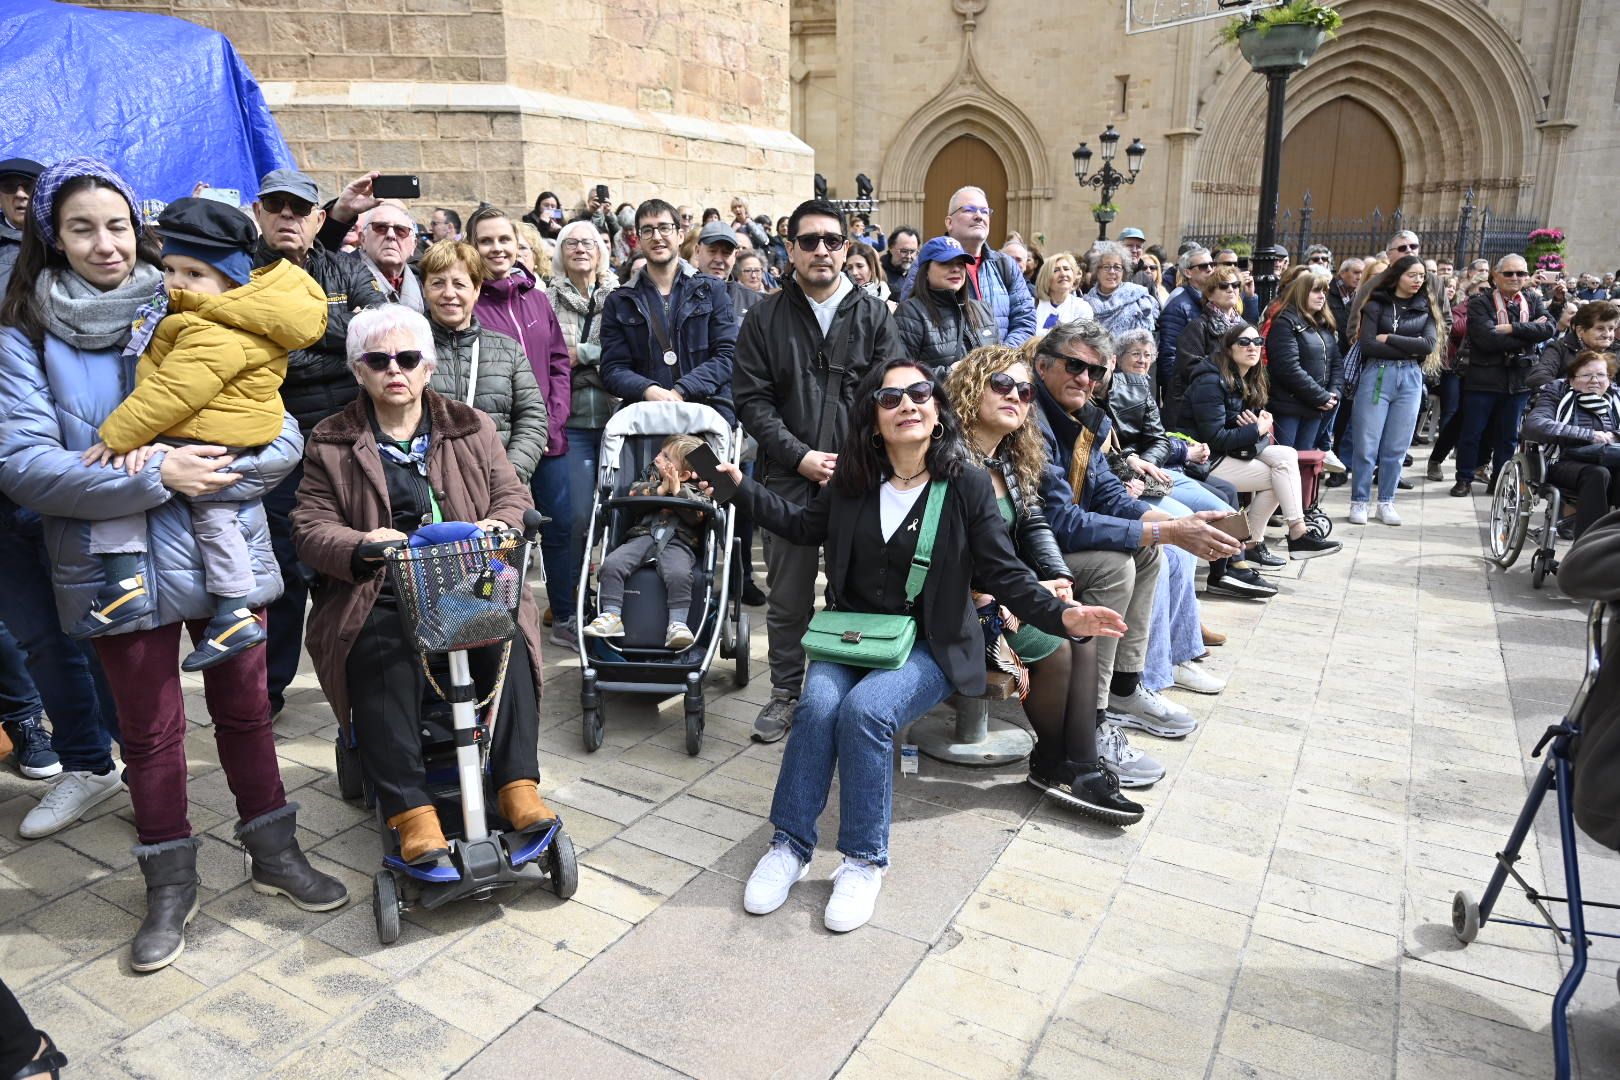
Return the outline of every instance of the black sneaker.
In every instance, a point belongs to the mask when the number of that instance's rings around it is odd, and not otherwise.
[[[1247,547],[1245,554],[1245,560],[1254,567],[1261,570],[1274,570],[1286,565],[1287,560],[1277,556],[1270,551],[1264,542]]]
[[[740,598],[743,605],[751,607],[761,607],[767,605],[768,595],[752,580],[748,580],[744,585],[740,593]]]
[[[1111,824],[1130,825],[1140,821],[1145,811],[1142,806],[1127,798],[1120,791],[1118,779],[1098,763],[1069,763],[1047,775],[1044,767],[1037,767],[1033,761],[1026,781],[1032,786],[1085,814]]]
[[[1414,437],[1413,441],[1413,445],[1424,446],[1430,445],[1432,440],[1428,437],[1420,434]]]
[[[1410,453],[1404,454],[1403,463],[1403,467],[1410,467],[1413,463],[1413,458]]]
[[[201,671],[221,664],[247,650],[262,644],[267,640],[266,629],[248,608],[239,608],[232,612],[214,616],[207,625],[202,639],[192,653],[181,661],[181,670],[187,672]]]
[[[783,689],[773,689],[770,699],[757,716],[751,736],[753,740],[762,743],[775,743],[785,737],[791,727],[797,697]]]
[[[1304,560],[1337,553],[1342,549],[1342,544],[1336,541],[1320,539],[1307,532],[1299,538],[1290,538],[1288,542],[1289,557],[1294,560]]]
[[[1344,486],[1348,483],[1348,473],[1335,473],[1329,475],[1325,482],[1325,486],[1329,488],[1338,488]]]
[[[1452,497],[1465,497],[1469,495],[1471,491],[1471,484],[1470,480],[1462,479],[1458,479],[1453,485],[1449,492]]]
[[[1403,477],[1398,480],[1397,485],[1399,490],[1413,490],[1415,486],[1413,482]]]
[[[1266,599],[1278,593],[1278,588],[1264,578],[1250,566],[1229,565],[1225,574],[1218,579],[1210,580],[1205,591],[1210,594],[1243,599]]]
[[[1431,460],[1426,470],[1426,479],[1433,481],[1443,481],[1443,472],[1441,462]]]

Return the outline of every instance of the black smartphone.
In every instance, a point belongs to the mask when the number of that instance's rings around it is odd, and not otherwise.
[[[736,493],[737,485],[730,477],[719,470],[720,463],[712,448],[705,443],[689,451],[686,456],[686,466],[699,477],[709,483],[713,490],[713,497],[717,503],[728,503]]]
[[[1247,256],[1239,256],[1236,267],[1240,270],[1246,271],[1251,268],[1251,259]]]
[[[417,199],[421,198],[420,177],[413,174],[380,174],[372,180],[372,195],[379,199]]]
[[[608,185],[603,184],[598,184],[595,188],[595,195],[596,199],[604,203],[608,202],[610,197]]]

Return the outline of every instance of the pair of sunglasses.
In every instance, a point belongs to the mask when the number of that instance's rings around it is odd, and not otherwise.
[[[884,387],[874,392],[873,398],[883,410],[893,410],[898,408],[905,397],[909,397],[913,402],[919,405],[927,402],[933,397],[934,389],[930,382],[920,381],[905,387]]]
[[[273,215],[278,215],[290,207],[297,217],[307,217],[315,210],[315,204],[299,198],[279,193],[264,194],[260,199],[260,204],[264,210]]]
[[[403,350],[396,353],[374,351],[361,353],[358,359],[374,372],[381,373],[387,371],[391,362],[396,363],[401,371],[413,371],[424,361],[424,354],[418,350]]]
[[[1066,356],[1055,353],[1047,353],[1052,357],[1063,361],[1067,374],[1073,377],[1078,376],[1083,373],[1087,374],[1092,382],[1100,383],[1108,376],[1109,368],[1103,364],[1094,364],[1078,358]],[[1033,386],[1031,392],[1033,396]]]
[[[814,253],[819,247],[824,245],[826,250],[830,253],[839,251],[845,245],[846,237],[835,234],[801,234],[793,239],[801,251],[805,253]]]
[[[1253,347],[1257,348],[1263,346],[1263,339],[1257,336],[1244,335],[1239,337],[1234,340],[1234,344],[1240,346]]]
[[[1020,382],[1015,380],[1008,374],[1004,372],[999,372],[990,376],[989,385],[992,391],[1002,396],[1013,396],[1015,393],[1019,401],[1027,404],[1033,401],[1035,395],[1034,384],[1028,381]]]

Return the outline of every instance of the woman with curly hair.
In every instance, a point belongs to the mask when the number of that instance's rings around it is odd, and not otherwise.
[[[1074,582],[1040,507],[1039,484],[1047,460],[1038,424],[1026,423],[1034,396],[1031,371],[1017,348],[997,345],[975,349],[951,369],[944,384],[959,417],[969,455],[988,471],[1000,513],[1011,534],[1015,551],[1048,590],[1062,599],[1072,599]],[[1022,704],[1038,739],[1029,761],[1028,783],[1087,814],[1118,824],[1129,824],[1141,818],[1142,807],[1121,795],[1116,777],[1100,763],[1097,741],[1098,702],[1095,639],[1067,647],[1065,641],[1030,625],[1009,621],[1009,645],[1028,669],[1028,690]],[[1000,608],[995,597],[975,593],[974,606],[993,621]]]

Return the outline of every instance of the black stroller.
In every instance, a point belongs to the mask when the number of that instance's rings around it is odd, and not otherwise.
[[[486,759],[517,626],[516,617],[532,550],[544,519],[532,509],[525,515],[523,531],[413,547],[388,542],[366,546],[365,554],[386,559],[406,628],[416,646],[430,686],[441,700],[423,702],[422,749],[428,788],[451,846],[448,864],[408,865],[399,856],[397,837],[378,812],[384,843],[383,868],[373,876],[373,902],[379,941],[388,945],[399,937],[401,912],[413,906],[434,909],[469,896],[483,900],[500,888],[523,884],[547,884],[563,900],[577,890],[578,871],[574,847],[558,818],[526,830],[515,830],[495,812]],[[336,770],[341,796],[375,806],[375,795],[361,767],[352,726],[345,724],[336,739]],[[480,703],[469,664],[469,651],[493,645],[505,645],[499,669],[488,697]]]
[[[624,637],[610,640],[579,634],[584,747],[593,752],[602,746],[606,724],[602,691],[684,696],[686,750],[695,756],[702,747],[705,708],[701,682],[716,654],[735,660],[735,685],[744,687],[749,679],[749,618],[731,587],[736,514],[730,506],[704,506],[711,511],[703,550],[694,552],[696,580],[687,624],[696,636],[692,646],[679,652],[665,647],[666,606],[664,586],[654,566],[639,567],[627,581],[623,609]],[[628,403],[609,419],[602,436],[598,485],[594,495],[574,624],[583,629],[596,614],[595,566],[624,539],[634,513],[658,506],[687,507],[689,500],[660,496],[629,496],[629,487],[644,473],[669,435],[686,434],[703,438],[722,462],[737,463],[742,440],[740,429],[731,428],[719,412],[705,404],[669,401]]]

